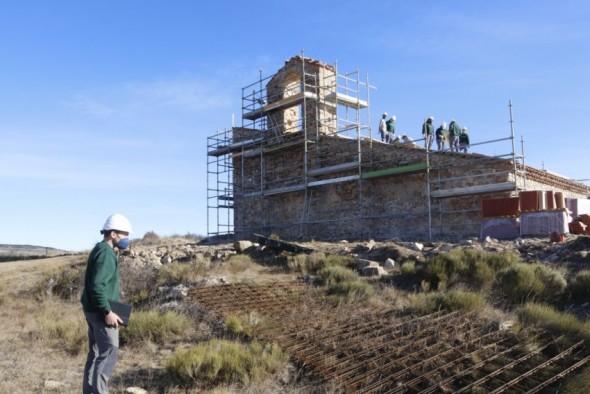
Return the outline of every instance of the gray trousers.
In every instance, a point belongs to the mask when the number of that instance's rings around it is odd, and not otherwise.
[[[83,386],[83,394],[108,393],[108,383],[117,361],[117,356],[119,345],[119,332],[117,328],[107,326],[102,313],[92,313],[84,312],[88,326],[89,351],[87,357],[84,369]]]

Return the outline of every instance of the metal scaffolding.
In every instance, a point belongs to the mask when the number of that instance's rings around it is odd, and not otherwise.
[[[301,55],[300,80],[293,79],[282,92],[269,89],[275,74],[263,78],[261,71],[259,80],[242,88],[242,127],[221,131],[208,138],[207,150],[208,162],[207,168],[208,236],[230,234],[234,232],[255,231],[235,223],[235,218],[232,212],[237,201],[257,197],[264,197],[302,190],[306,195],[300,222],[305,222],[308,213],[306,209],[312,196],[311,188],[326,184],[360,179],[361,139],[371,139],[369,112],[369,90],[368,75],[362,82],[359,71],[339,75],[336,66],[321,65],[335,71],[321,76],[317,71],[317,67],[308,67],[310,63],[318,63]],[[352,158],[340,157],[341,164],[325,165],[326,160],[336,148],[322,143],[322,136],[338,136],[357,146]],[[265,155],[289,148],[301,145],[302,155],[301,161],[272,166],[265,165]],[[260,179],[253,179],[246,176],[245,162],[254,157],[258,157]],[[323,180],[328,174],[349,170],[353,169],[357,175]],[[283,114],[287,111],[293,112],[293,118],[287,122],[278,118],[277,114]],[[247,137],[237,135],[246,130]],[[322,106],[333,110],[321,111]],[[296,171],[302,165],[304,171]]]
[[[208,138],[207,150],[208,162],[207,167],[208,235],[263,233],[289,234],[294,238],[314,238],[322,225],[336,224],[363,237],[381,238],[388,236],[374,229],[411,222],[406,230],[407,236],[431,240],[444,237],[456,228],[468,229],[470,233],[479,234],[481,222],[475,196],[514,196],[527,187],[524,159],[524,140],[520,152],[516,154],[511,102],[509,103],[510,129],[506,136],[486,141],[477,141],[470,144],[471,150],[495,152],[493,155],[430,150],[423,148],[424,138],[412,142],[388,144],[372,138],[369,100],[371,88],[368,76],[362,77],[359,71],[340,73],[337,66],[306,58],[302,55],[291,59],[276,73],[258,80],[242,89],[242,126],[219,132]],[[396,194],[409,178],[414,184],[423,184],[427,201],[413,201],[384,210],[376,209],[373,199],[374,182],[387,182],[387,193]],[[347,199],[348,205],[325,203],[332,198]],[[279,204],[284,204],[284,213],[267,214]],[[337,186],[347,191],[345,196],[333,196]],[[334,240],[342,237],[341,233],[334,233]]]

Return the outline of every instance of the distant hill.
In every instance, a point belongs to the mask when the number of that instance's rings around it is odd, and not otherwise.
[[[0,262],[6,261],[26,259],[27,258],[40,258],[71,254],[71,252],[49,247],[29,245],[20,245],[0,244]]]

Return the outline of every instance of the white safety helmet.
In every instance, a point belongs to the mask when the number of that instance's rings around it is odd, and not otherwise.
[[[128,219],[124,216],[120,214],[113,214],[107,218],[102,230],[107,231],[113,230],[131,233],[132,229],[131,225]]]
[[[433,121],[434,119],[434,117],[433,116],[429,116],[428,119],[428,120]]]
[[[387,112],[385,112],[381,115],[384,117],[386,117],[388,115]]]
[[[443,121],[441,125],[441,126],[443,129],[446,128],[446,122]]]
[[[462,130],[463,132],[467,132],[467,128],[465,127],[463,127]]]
[[[394,115],[392,115],[391,118],[393,121],[396,121],[396,116]]]

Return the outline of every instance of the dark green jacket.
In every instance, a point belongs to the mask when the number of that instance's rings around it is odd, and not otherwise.
[[[469,145],[470,143],[468,134],[461,134],[459,137],[459,143],[463,145]]]
[[[432,124],[433,123],[425,122],[423,125],[422,130],[422,134],[425,135],[433,135],[434,133],[434,128]]]
[[[450,134],[455,136],[457,137],[461,135],[461,127],[455,122],[451,122],[449,126],[449,130]]]
[[[103,241],[96,244],[89,256],[86,269],[84,288],[81,298],[82,307],[85,312],[104,312],[110,309],[108,300],[119,300],[120,284],[120,276],[117,258],[113,249],[107,242]]]
[[[386,130],[392,134],[396,133],[395,132],[395,128],[394,121],[390,120],[389,119],[386,123]]]

